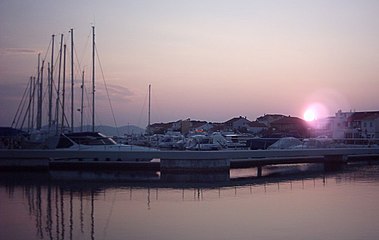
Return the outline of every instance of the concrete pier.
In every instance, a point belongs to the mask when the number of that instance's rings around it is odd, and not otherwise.
[[[5,159],[0,158],[0,170],[48,170],[49,168],[49,159],[45,158],[44,159],[26,158]]]
[[[161,159],[160,162],[161,171],[164,172],[212,172],[229,171],[230,167],[230,159]]]
[[[128,169],[155,169],[165,172],[210,172],[229,171],[230,168],[243,167],[258,167],[258,176],[261,175],[261,167],[269,165],[308,163],[317,163],[324,164],[326,169],[332,169],[342,167],[346,162],[367,160],[374,161],[379,155],[379,148],[343,148],[333,149],[328,148],[324,149],[304,149],[282,150],[239,150],[217,151],[109,151],[105,150],[101,151],[89,151],[83,150],[73,151],[54,149],[56,150],[12,150],[0,149],[0,169],[18,168],[35,169],[47,169],[51,168],[58,169],[62,168],[85,169],[117,169],[121,168]],[[153,163],[149,161],[153,159],[158,159],[161,161]]]

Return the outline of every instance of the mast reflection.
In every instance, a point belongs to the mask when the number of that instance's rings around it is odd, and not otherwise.
[[[115,203],[121,203],[123,207],[130,201],[138,201],[144,203],[145,210],[153,210],[159,202],[170,201],[198,201],[215,200],[223,198],[233,198],[246,195],[263,194],[286,191],[294,191],[311,188],[324,188],[330,184],[370,177],[378,178],[378,176],[369,176],[370,172],[353,171],[329,175],[323,172],[315,172],[307,174],[270,177],[242,177],[214,183],[199,182],[195,183],[189,182],[164,181],[159,178],[152,180],[135,181],[136,175],[133,175],[133,181],[127,180],[122,173],[120,179],[112,177],[108,181],[103,177],[99,180],[90,179],[90,180],[77,177],[72,180],[68,180],[72,176],[87,176],[93,173],[76,173],[66,175],[61,172],[56,175],[52,174],[38,173],[30,174],[23,180],[17,179],[20,173],[0,173],[0,191],[5,191],[9,199],[17,198],[17,195],[21,195],[26,207],[24,211],[33,219],[35,226],[35,239],[102,239],[107,235],[108,225],[112,224],[112,213],[116,211]],[[149,179],[153,179],[154,174],[148,173]]]

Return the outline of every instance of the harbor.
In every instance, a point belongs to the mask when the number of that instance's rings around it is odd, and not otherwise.
[[[379,239],[379,107],[378,102],[379,76],[379,1],[272,1],[245,0],[227,1],[202,0],[184,1],[45,1],[25,1],[1,0],[0,10],[0,240],[125,240],[375,240]]]

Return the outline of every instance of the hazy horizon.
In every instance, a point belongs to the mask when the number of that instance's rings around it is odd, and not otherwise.
[[[70,29],[74,28],[75,54],[75,125],[79,125],[80,92],[81,74],[84,69],[86,92],[90,95],[91,69],[91,26],[96,26],[96,46],[98,57],[96,68],[96,125],[115,125],[104,85],[106,82],[117,126],[134,125],[141,127],[147,126],[148,98],[148,85],[152,84],[151,107],[151,122],[169,122],[187,118],[218,122],[222,122],[234,117],[245,116],[251,121],[265,114],[284,114],[302,118],[305,111],[310,108],[315,109],[318,118],[332,116],[338,111],[370,111],[379,110],[377,99],[379,84],[379,1],[327,0],[315,1],[257,1],[238,0],[234,1],[172,1],[168,0],[114,1],[105,2],[101,1],[18,1],[2,0],[0,4],[0,102],[2,107],[0,126],[10,126],[30,76],[37,76],[37,53],[46,61],[45,74],[50,57],[51,34],[55,34],[55,58],[57,63],[60,40],[60,34],[64,34],[64,41],[67,45],[66,93],[69,93],[70,67]],[[85,101],[85,124],[90,124],[90,107],[87,95]],[[46,123],[47,106],[43,106],[43,118]],[[70,95],[66,99],[66,107],[70,106]]]

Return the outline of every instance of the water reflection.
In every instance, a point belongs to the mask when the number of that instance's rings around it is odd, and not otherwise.
[[[204,182],[187,182],[188,176],[184,177],[185,181],[180,182],[170,177],[160,178],[160,174],[155,172],[112,172],[60,172],[38,173],[0,173],[0,198],[2,203],[1,212],[4,216],[15,215],[23,225],[27,225],[29,220],[24,215],[30,216],[34,225],[29,235],[23,236],[32,239],[107,239],[110,235],[114,237],[117,231],[122,232],[122,229],[114,228],[111,234],[108,229],[121,219],[114,218],[122,205],[132,213],[136,210],[129,209],[128,206],[145,209],[149,211],[155,211],[165,203],[215,201],[223,199],[242,199],[247,196],[278,193],[325,188],[331,185],[346,184],[353,182],[372,182],[379,184],[379,169],[378,165],[370,166],[357,166],[351,166],[343,171],[332,173],[327,173],[320,171],[314,171],[298,174],[291,174],[277,175],[260,178],[248,176],[248,170],[244,170],[230,174],[228,179],[214,183]],[[7,229],[0,236],[3,239],[15,238],[12,231]],[[0,222],[1,227],[9,227],[7,220],[3,218]],[[15,210],[17,206],[15,202],[21,202],[24,209]],[[131,214],[127,217],[140,218]],[[118,239],[122,239],[122,235],[116,235]],[[217,179],[221,176],[217,175]]]

